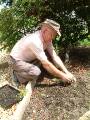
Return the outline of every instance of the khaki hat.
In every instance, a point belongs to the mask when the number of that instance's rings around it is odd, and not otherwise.
[[[51,26],[58,34],[60,36],[61,36],[60,29],[60,24],[59,24],[56,22],[50,19],[46,19],[42,24],[47,24]]]

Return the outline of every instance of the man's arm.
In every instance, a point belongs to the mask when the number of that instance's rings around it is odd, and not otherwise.
[[[54,49],[53,51],[53,55],[52,58],[55,64],[61,69],[63,69],[61,70],[67,74],[69,72],[60,58],[56,53]]]
[[[58,68],[61,68],[62,71],[66,73],[68,73],[68,70],[67,69],[60,58],[58,56],[55,51],[52,43],[50,42],[47,47],[47,50],[51,57],[52,57],[53,61]]]
[[[72,82],[72,81],[71,77],[67,74],[66,74],[55,67],[50,61],[46,60],[41,62],[43,63],[42,64],[43,66],[48,72],[57,77],[64,80],[66,82]]]
[[[72,80],[76,82],[76,78],[73,76],[74,75],[70,73],[65,66],[60,58],[56,53],[52,44],[48,47],[48,49],[47,50],[51,56],[55,64],[59,69],[60,67],[62,71],[69,76]]]
[[[76,79],[73,74],[70,73],[65,66],[60,58],[53,49],[53,58],[54,64],[55,62],[58,66],[58,67],[62,69],[64,73],[66,73],[70,78],[71,76],[71,78],[75,83],[76,81]]]
[[[31,47],[30,45],[30,50],[32,50],[32,51],[38,60],[40,60],[43,66],[47,71],[53,75],[54,75],[66,81],[67,81],[71,82],[71,78],[70,75],[66,74],[58,69],[49,61],[48,60],[46,55],[45,54],[44,50],[43,49],[43,45],[41,48],[39,45],[32,42]]]
[[[50,43],[47,48],[47,50],[53,60],[53,61],[58,68],[62,68],[60,69],[64,71],[62,72],[68,73],[68,70],[67,69],[60,58],[58,56],[55,51],[52,43]]]

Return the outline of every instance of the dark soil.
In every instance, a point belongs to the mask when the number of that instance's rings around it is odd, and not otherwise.
[[[43,81],[40,83],[38,83],[33,91],[33,93],[30,104],[29,105],[24,116],[23,120],[77,120],[86,112],[90,109],[90,69],[89,69],[90,67],[86,67],[82,65],[72,64],[74,65],[69,65],[69,68],[71,72],[75,75],[77,79],[77,83],[76,84],[66,85],[59,83],[55,82],[51,82],[52,78],[48,75],[45,75]]]
[[[1,106],[6,109],[10,108],[10,107],[18,102],[20,102],[21,98],[20,97],[20,91],[7,84],[7,85],[2,86],[4,87],[0,87],[0,106]],[[7,92],[6,93],[6,91],[7,91]]]
[[[90,110],[90,48],[88,49],[84,49],[84,52],[80,49],[76,49],[70,53],[74,55],[69,57],[71,58],[71,62],[67,67],[76,77],[77,78],[77,82],[74,84],[69,85],[61,83],[62,82],[52,81],[53,77],[48,74],[44,71],[43,70],[43,74],[39,80],[42,80],[41,82],[39,81],[37,83],[33,91],[33,92],[29,106],[28,106],[23,118],[23,120],[78,120],[83,114],[89,110]],[[1,82],[3,81],[3,73],[7,73],[8,73],[8,69],[7,67],[6,72],[4,68],[2,72],[0,72]],[[6,75],[5,79],[7,80],[10,79],[10,75],[6,76],[8,75],[4,74]],[[0,114],[1,116],[1,112]],[[86,53],[85,51],[86,50]]]
[[[71,50],[70,56],[71,62],[67,67],[75,76],[76,76],[77,80],[76,84],[67,85],[60,83],[56,82],[52,82],[52,78],[46,73],[44,73],[44,78],[41,79],[44,80],[40,83],[38,83],[33,91],[33,95],[32,96],[31,101],[25,113],[23,120],[78,120],[83,114],[89,110],[90,110],[90,48],[78,48]]]

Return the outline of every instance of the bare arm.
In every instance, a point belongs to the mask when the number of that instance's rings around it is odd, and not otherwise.
[[[52,58],[55,64],[59,69],[60,67],[62,71],[66,73],[68,73],[68,70],[67,69],[60,58],[58,56],[55,51],[52,43],[50,43],[47,48],[47,50]]]
[[[58,67],[62,69],[64,73],[66,73],[69,77],[70,78],[71,78],[73,82],[76,82],[76,79],[74,75],[70,72],[69,72],[65,66],[60,58],[53,49],[53,58],[54,62],[58,65]]]
[[[71,79],[72,79],[72,81],[76,82],[76,78],[73,76],[74,75],[70,73],[65,66],[60,58],[56,53],[52,45],[51,47],[50,47],[47,49],[53,60],[55,64],[58,68],[62,68],[61,69],[65,74],[66,75]]]
[[[60,68],[61,68],[63,72],[68,73],[69,72],[60,58],[53,49],[53,60],[56,65]]]
[[[48,49],[48,51],[51,56],[53,60],[53,61],[57,67],[61,69],[64,73],[68,73],[68,70],[67,69],[60,58],[56,53],[52,45],[51,48]]]
[[[46,60],[47,61],[42,62],[43,67],[50,73],[55,76],[64,80],[64,81],[71,82],[71,78],[66,74],[55,67],[50,61]]]

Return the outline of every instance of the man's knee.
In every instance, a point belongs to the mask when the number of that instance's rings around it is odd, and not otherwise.
[[[29,71],[29,75],[31,76],[38,77],[41,73],[41,72],[40,68],[34,65],[33,65]]]
[[[39,67],[35,66],[34,72],[36,76],[39,76],[41,73],[41,71]]]

